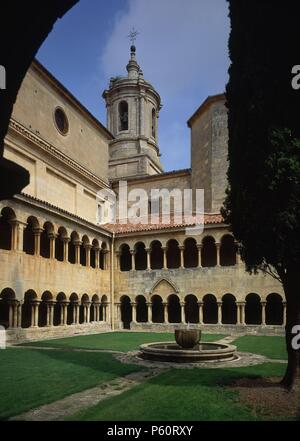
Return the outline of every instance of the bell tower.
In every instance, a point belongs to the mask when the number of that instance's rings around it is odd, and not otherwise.
[[[109,151],[109,177],[112,179],[119,179],[129,177],[137,177],[149,175],[158,174],[163,171],[160,159],[160,155],[158,143],[158,122],[159,112],[161,108],[161,100],[159,95],[150,83],[145,80],[141,69],[136,60],[136,47],[132,44],[130,60],[127,65],[127,76],[119,76],[111,79],[108,89],[103,92],[103,98],[105,99],[107,111],[107,127],[116,138],[110,142]]]

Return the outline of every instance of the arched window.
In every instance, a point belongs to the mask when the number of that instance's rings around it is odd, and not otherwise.
[[[202,264],[203,267],[211,267],[216,266],[217,262],[217,251],[215,241],[213,237],[209,236],[208,236],[203,239],[202,244],[201,256]]]
[[[0,220],[0,249],[9,250],[11,250],[12,240],[12,227],[10,223],[11,220],[15,219],[15,215],[13,211],[9,207],[5,207],[2,211],[1,213]]]
[[[199,323],[199,310],[196,296],[192,294],[190,294],[185,297],[185,318],[187,323]]]
[[[168,319],[169,323],[180,323],[181,321],[181,310],[180,301],[178,296],[174,294],[173,294],[168,297]]]
[[[130,329],[130,324],[132,320],[132,309],[131,302],[129,297],[125,295],[126,296],[122,296],[121,301],[121,320],[123,323],[123,328],[126,329]]]
[[[145,249],[145,244],[141,242],[140,242],[135,245],[135,269],[138,270],[146,270],[147,268],[147,253]]]
[[[154,138],[156,138],[156,112],[154,108],[152,108],[152,131],[151,131],[153,139]]]
[[[147,322],[148,320],[148,311],[145,297],[141,295],[140,295],[136,297],[136,321],[139,322]]]
[[[215,296],[211,294],[208,294],[203,297],[203,322],[209,324],[216,324],[218,321],[218,311],[217,300]]]
[[[269,325],[282,325],[283,323],[283,307],[282,298],[279,294],[275,293],[272,293],[267,296],[266,311],[266,324]]]
[[[185,240],[184,245],[184,267],[186,268],[190,268],[197,267],[198,265],[198,252],[197,245],[195,239],[191,238],[189,238]]]
[[[245,315],[245,320],[246,324],[254,324],[258,325],[262,323],[262,313],[261,300],[258,294],[252,293],[251,293],[246,296]]]
[[[54,233],[54,229],[53,225],[49,222],[45,222],[43,226],[43,230],[41,234],[40,243],[40,255],[45,258],[50,258],[50,235]]]
[[[162,269],[163,267],[163,252],[161,243],[158,241],[153,241],[150,246],[151,251],[150,252],[150,257],[151,269]]]
[[[156,295],[154,295],[151,300],[152,302],[152,322],[155,323],[163,323],[164,321],[164,308],[163,304],[162,299],[160,296]]]
[[[123,244],[121,247],[120,262],[120,270],[123,271],[130,271],[132,268],[132,264],[130,250],[129,246],[127,244]]]
[[[237,310],[236,299],[232,294],[228,293],[229,294],[225,294],[222,298],[222,323],[225,324],[236,324],[237,322]]]
[[[23,250],[26,254],[33,255],[35,254],[35,242],[34,229],[39,227],[37,226],[39,226],[37,219],[34,217],[30,216],[27,220],[27,225],[25,229],[24,228],[23,243]]]
[[[178,242],[174,239],[170,239],[167,244],[167,267],[171,269],[175,269],[180,267],[180,252]]]
[[[236,245],[235,245],[233,236],[229,235],[224,235],[221,240],[220,253],[220,265],[223,266],[231,266],[236,264]]]
[[[121,101],[119,104],[119,131],[124,131],[128,130],[128,103],[125,101]]]

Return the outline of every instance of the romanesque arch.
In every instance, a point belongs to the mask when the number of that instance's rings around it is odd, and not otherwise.
[[[192,294],[190,294],[185,297],[185,309],[184,307],[185,313],[185,319],[187,323],[199,323],[199,315],[198,300],[196,296]]]
[[[203,322],[206,324],[214,324],[218,323],[218,310],[217,301],[216,297],[212,294],[208,294],[203,297]]]
[[[124,330],[125,329],[130,329],[130,325],[132,320],[132,308],[130,299],[128,296],[124,295],[125,296],[122,296],[120,300],[121,302],[121,320],[123,323]]]
[[[235,296],[229,293],[225,294],[222,298],[222,323],[225,324],[236,324],[237,322],[237,309],[236,300]]]
[[[247,324],[254,325],[258,325],[262,323],[262,311],[261,300],[259,295],[255,293],[251,293],[246,296],[245,315],[245,323]]]

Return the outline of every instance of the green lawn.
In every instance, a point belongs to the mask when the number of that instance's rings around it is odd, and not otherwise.
[[[141,369],[141,367],[122,364],[109,353],[87,353],[47,350],[16,349],[9,348],[0,352],[0,419],[5,419],[44,404],[52,402],[74,393],[84,390],[115,378]]]
[[[0,419],[5,419],[23,412],[60,399],[66,396],[141,369],[141,367],[122,364],[107,352],[75,352],[67,350],[74,348],[127,351],[136,349],[144,342],[173,340],[173,335],[169,333],[112,332],[99,334],[36,342],[35,346],[49,346],[49,350],[42,350],[27,348],[10,348],[0,351]],[[270,376],[282,376],[286,366],[282,364],[265,364],[253,367],[222,369],[173,369],[114,398],[108,399],[98,405],[72,417],[72,419],[97,420],[248,420],[257,419],[248,408],[238,403],[236,393],[223,387],[232,378],[251,375]],[[286,359],[283,337],[244,336],[237,339],[233,344],[237,344],[238,350],[262,354],[274,359]],[[222,335],[204,334],[203,341],[212,341],[220,339]],[[61,350],[50,350],[51,346]]]
[[[126,352],[138,349],[141,344],[146,343],[160,341],[174,341],[174,333],[160,333],[138,332],[112,332],[108,333],[105,333],[56,339],[39,341],[34,343],[32,342],[24,345],[49,347],[68,348],[92,349],[113,350]],[[214,341],[223,338],[225,335],[217,334],[205,334],[201,336],[203,341]]]
[[[144,384],[135,387],[119,396],[111,398],[75,415],[67,419],[78,420],[137,421],[141,420],[152,421],[156,420],[163,421],[232,421],[250,421],[263,419],[263,416],[255,416],[247,406],[237,403],[238,393],[227,390],[222,386],[235,378],[239,378],[243,376],[278,376],[279,378],[283,375],[285,366],[277,364],[264,364],[264,365],[241,368],[219,369],[176,369],[163,373]]]
[[[234,341],[233,344],[236,345],[239,351],[250,352],[263,355],[271,359],[287,359],[287,354],[285,344],[285,338],[280,336],[243,336]]]

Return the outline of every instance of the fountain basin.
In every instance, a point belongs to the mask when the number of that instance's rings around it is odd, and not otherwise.
[[[213,343],[200,343],[196,345],[191,349],[183,348],[177,344],[172,342],[159,342],[155,343],[144,344],[140,346],[140,357],[147,360],[165,362],[185,363],[198,362],[204,362],[227,361],[235,360],[237,358],[236,354],[236,347],[232,345]]]
[[[175,337],[176,343],[180,346],[185,349],[190,349],[194,347],[198,344],[199,344],[201,337],[201,331],[198,329],[182,329],[178,328],[180,329],[175,329]]]

